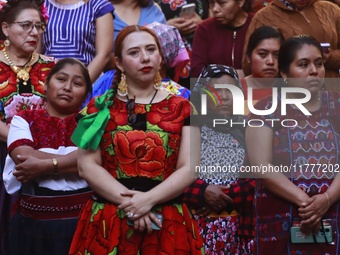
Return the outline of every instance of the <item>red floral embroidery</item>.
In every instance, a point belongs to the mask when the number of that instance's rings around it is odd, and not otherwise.
[[[20,86],[26,86],[18,84],[17,80],[17,76],[15,72],[9,66],[2,62],[0,62],[0,100],[4,108],[1,111],[1,120],[9,122],[13,115],[21,110],[26,109],[34,109],[41,108],[44,104],[44,100],[39,100],[39,103],[37,103],[37,99],[44,97],[44,85],[46,77],[52,68],[55,64],[55,58],[46,57],[40,54],[38,61],[32,65],[32,68],[29,73],[31,86],[27,87],[32,90],[24,94],[19,94],[19,90]],[[25,99],[33,100],[31,99],[34,98],[34,105],[30,105],[33,103],[30,101],[25,101]],[[23,100],[19,100],[22,96]],[[13,97],[15,99],[13,102]],[[1,41],[0,46],[1,48]]]
[[[55,62],[42,62],[41,59],[39,59],[40,65],[33,65],[31,70],[30,73],[31,84],[35,84],[35,91],[39,93],[44,94],[44,86],[46,78],[48,75],[50,71],[55,64]]]
[[[168,100],[164,100],[164,101],[157,104],[152,105],[150,112],[148,116],[148,121],[152,124],[157,125],[165,131],[167,132],[180,134],[184,123],[185,118],[189,117],[190,113],[190,102],[182,98],[175,96],[171,96]]]
[[[15,85],[17,84],[16,79],[16,74],[11,70],[9,66],[5,65],[5,64],[0,62],[0,93],[1,97],[9,95],[17,89]]]
[[[74,143],[70,140],[71,135],[76,127],[77,123],[74,116],[70,116],[64,119],[60,119],[56,117],[49,116],[45,109],[40,109],[33,111],[23,111],[17,114],[27,121],[27,123],[30,123],[30,129],[32,134],[34,138],[33,140],[35,149],[46,148],[53,148],[57,149],[61,146],[74,146]],[[30,142],[28,146],[32,146]],[[59,139],[54,138],[59,136]],[[48,123],[48,125],[45,124]]]
[[[134,113],[146,113],[147,123],[147,131],[131,130],[131,126],[127,126],[127,116],[126,103],[116,99],[110,110],[111,116],[101,142],[101,151],[103,167],[115,178],[120,179],[138,176],[152,178],[158,180],[164,180],[175,171],[181,139],[181,132],[185,120],[190,114],[190,105],[187,100],[170,95],[166,100],[150,105],[143,105],[135,104]],[[188,208],[184,205],[164,205],[161,210],[164,216],[163,227],[158,231],[154,231],[150,234],[136,230],[132,227],[127,225],[127,219],[117,211],[113,203],[106,203],[99,206],[93,203],[87,203],[80,217],[77,229],[69,253],[73,255],[80,254],[136,254],[140,253],[151,254],[179,254],[202,255],[202,240],[200,239],[198,227],[192,218]],[[94,100],[88,105],[87,113],[99,111],[94,106]]]
[[[83,208],[82,212],[82,216],[87,216],[79,219],[77,229],[86,229],[86,238],[82,239],[82,242],[74,243],[71,246],[70,250],[70,254],[77,254],[78,249],[82,249],[83,247],[87,247],[88,254],[107,254],[111,253],[115,246],[119,245],[118,244],[120,229],[120,223],[121,219],[117,216],[117,209],[115,205],[111,204],[105,207],[105,211],[100,204],[93,203],[93,199],[90,199]],[[89,222],[85,220],[87,217],[92,219],[90,225]]]
[[[163,141],[157,133],[151,132],[147,132],[135,130],[127,132],[119,131],[114,135],[114,141],[117,158],[120,163],[121,170],[128,176],[138,176],[138,175],[146,177],[154,178],[161,175],[164,169],[164,163],[166,152],[163,146]]]

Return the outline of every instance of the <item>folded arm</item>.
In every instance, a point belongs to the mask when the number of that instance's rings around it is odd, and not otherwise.
[[[246,146],[251,166],[268,166],[272,165],[273,157],[273,137],[274,133],[272,129],[266,126],[261,127],[246,127]],[[308,200],[309,196],[288,179],[284,174],[280,173],[266,173],[256,177],[263,177],[261,181],[265,188],[274,194],[299,207],[302,206],[302,203]]]

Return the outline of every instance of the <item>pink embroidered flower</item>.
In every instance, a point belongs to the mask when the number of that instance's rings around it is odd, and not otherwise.
[[[46,24],[47,24],[49,17],[48,11],[46,6],[44,5],[46,4],[42,4],[40,7],[41,14]]]
[[[5,107],[5,114],[7,119],[14,117],[12,116],[23,110],[27,110],[36,109],[42,108],[44,105],[44,99],[36,95],[31,94],[27,93],[29,94],[18,95],[14,95],[11,100],[7,100]]]

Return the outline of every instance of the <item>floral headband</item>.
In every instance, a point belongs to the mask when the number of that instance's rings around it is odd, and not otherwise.
[[[47,24],[49,17],[48,10],[44,3],[40,6],[40,11],[45,23]]]
[[[40,11],[45,23],[47,24],[49,16],[47,8],[44,3],[43,1],[39,4],[40,3],[37,3],[39,7],[40,5]],[[3,8],[8,2],[9,1],[4,0],[0,0],[0,12],[1,12]],[[17,1],[13,1],[11,2],[15,2]]]

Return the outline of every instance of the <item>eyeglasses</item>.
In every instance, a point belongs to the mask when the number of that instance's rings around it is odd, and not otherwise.
[[[136,114],[131,111],[133,111],[135,106],[135,102],[134,99],[129,99],[126,104],[126,106],[128,113],[127,121],[129,125],[133,126],[136,122],[137,118],[137,115]]]
[[[13,22],[10,24],[19,24],[25,32],[31,32],[33,30],[34,26],[38,32],[40,34],[44,32],[46,27],[45,23],[41,22],[36,22],[38,23],[33,24],[33,22],[29,21],[23,21],[21,22]]]

